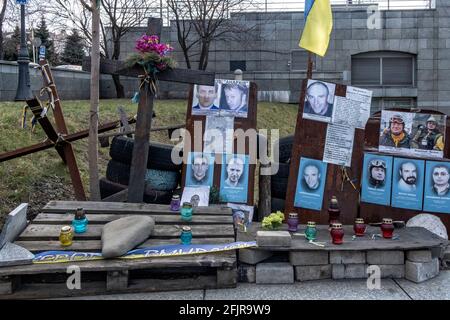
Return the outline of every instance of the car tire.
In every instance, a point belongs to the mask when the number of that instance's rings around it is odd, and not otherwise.
[[[152,169],[147,169],[145,180],[148,186],[153,189],[163,191],[173,190],[176,189],[181,179],[180,180],[181,174],[177,171],[167,171]]]
[[[271,211],[274,212],[279,211],[284,212],[285,210],[285,199],[283,198],[284,199],[273,197],[271,199]]]
[[[107,165],[106,176],[107,179],[112,182],[124,185],[128,185],[129,184],[130,172],[131,168],[129,164],[124,163],[114,160],[110,160]]]
[[[147,165],[147,169],[153,169],[169,171],[180,171],[183,164],[174,164],[172,161],[172,152],[175,147],[172,145],[153,142],[150,142],[149,147],[149,151]],[[112,141],[110,149],[110,155],[112,159],[129,165],[131,164],[134,145],[134,139],[122,136],[117,136]],[[182,150],[177,148],[181,158],[182,156]]]
[[[294,135],[289,135],[279,139],[274,145],[274,148],[279,148],[279,162],[282,163],[290,163],[290,161],[294,139]]]

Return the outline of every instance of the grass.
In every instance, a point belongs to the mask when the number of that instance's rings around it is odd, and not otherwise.
[[[3,224],[2,218],[13,209],[22,202],[28,202],[34,211],[50,200],[64,200],[73,199],[73,195],[70,178],[67,170],[54,149],[50,149],[8,161],[0,163],[0,228]],[[45,140],[46,136],[38,124],[34,134],[30,131],[31,112],[28,112],[27,128],[22,129],[20,125],[23,103],[11,102],[0,102],[0,153],[31,145]],[[295,128],[297,106],[279,103],[259,102],[258,107],[257,129],[279,129],[280,137],[293,133]],[[155,110],[156,116],[153,120],[152,126],[159,126],[181,124],[185,123],[187,100],[163,100],[155,102]],[[63,101],[62,105],[68,131],[72,133],[88,128],[89,101]],[[136,114],[137,105],[128,100],[100,100],[100,122],[104,123],[118,119],[117,106],[123,106],[128,116]],[[88,176],[87,138],[73,143],[76,158],[86,193],[89,191]],[[104,176],[109,158],[109,148],[99,148],[99,158],[100,176]],[[166,143],[171,143],[165,131],[151,133],[151,140]],[[50,110],[50,118],[53,122],[53,116]]]

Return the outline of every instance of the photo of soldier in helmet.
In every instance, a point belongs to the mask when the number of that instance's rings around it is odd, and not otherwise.
[[[434,115],[427,116],[426,124],[420,123],[417,126],[417,131],[411,141],[411,148],[417,149],[430,150],[434,150],[443,151],[444,147],[444,135],[439,129],[439,122],[442,122],[441,117],[442,116]]]
[[[389,126],[383,130],[380,140],[379,144],[383,146],[390,147],[401,148],[405,148],[409,149],[411,140],[409,135],[405,128],[405,121],[403,116],[399,113],[392,115],[389,119]]]
[[[369,181],[369,185],[374,188],[381,188],[385,185],[386,175],[386,162],[380,159],[374,159],[370,161],[369,166],[368,177]]]

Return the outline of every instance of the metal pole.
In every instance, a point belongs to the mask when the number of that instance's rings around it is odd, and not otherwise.
[[[25,20],[25,5],[21,3],[21,34],[20,49],[18,57],[19,72],[18,79],[18,85],[15,100],[18,101],[18,100],[22,101],[33,98],[30,85],[29,65],[30,61],[26,43]]]

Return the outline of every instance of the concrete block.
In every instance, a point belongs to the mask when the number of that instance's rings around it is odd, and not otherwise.
[[[412,262],[407,260],[405,266],[405,278],[411,281],[418,283],[425,281],[434,277],[439,274],[439,259],[435,257],[432,261],[423,263],[417,262]]]
[[[374,250],[372,251],[368,251],[367,254],[367,263],[370,264],[383,265],[404,264],[404,252],[402,251],[378,251]]]
[[[296,266],[301,265],[301,266],[324,265],[329,264],[329,255],[327,251],[321,251],[315,250],[313,251],[291,251],[289,254],[289,260],[292,265]]]
[[[270,251],[263,250],[249,249],[239,249],[239,261],[249,264],[254,265],[272,256],[274,252]]]
[[[405,276],[405,265],[401,264],[403,265],[376,265],[380,268],[381,274],[381,278],[393,278],[397,279],[404,278]]]
[[[283,284],[294,283],[294,269],[292,265],[288,263],[284,262],[280,262],[276,263],[261,263],[256,265],[256,284]]]
[[[406,255],[406,259],[412,262],[430,262],[432,259],[432,255],[431,250],[414,250],[412,251],[407,251]]]
[[[256,267],[257,266],[240,263],[238,267],[238,282],[249,283],[255,283],[256,281]]]
[[[333,264],[365,264],[366,262],[366,253],[363,251],[334,251],[330,252],[330,263]]]
[[[332,278],[335,279],[356,279],[367,278],[367,265],[365,264],[332,264]]]
[[[257,237],[256,235],[257,245],[260,247],[290,247],[291,245],[291,236],[289,232],[285,231],[257,231]]]
[[[13,266],[31,264],[33,260],[34,256],[31,252],[24,248],[12,243],[7,242],[0,250],[0,267],[7,266]]]
[[[16,239],[22,232],[26,228],[27,222],[27,213],[28,203],[22,203],[16,208],[11,212],[8,215],[5,222],[0,234],[0,249],[8,242],[14,242]]]
[[[330,279],[331,277],[331,269],[332,269],[330,264],[326,265],[312,266],[295,266],[295,280],[298,281],[321,280],[319,279]]]

